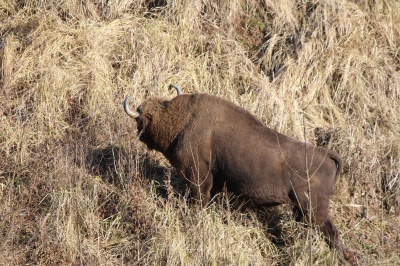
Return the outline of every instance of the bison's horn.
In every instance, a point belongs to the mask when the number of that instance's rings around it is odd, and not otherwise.
[[[130,117],[135,118],[139,117],[140,114],[138,112],[134,111],[131,110],[129,106],[129,101],[131,97],[129,95],[124,101],[124,107],[125,111]]]
[[[175,88],[175,89],[177,92],[178,96],[182,94],[182,90],[177,86],[172,84],[168,87],[171,89],[171,88]]]

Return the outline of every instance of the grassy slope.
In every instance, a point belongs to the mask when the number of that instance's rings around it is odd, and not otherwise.
[[[121,103],[126,95],[133,95],[132,104],[137,105],[149,95],[174,96],[166,87],[171,83],[178,84],[187,92],[206,92],[226,98],[249,110],[269,126],[291,136],[303,139],[303,109],[307,141],[328,146],[340,152],[346,166],[336,187],[331,211],[347,245],[361,254],[361,265],[394,265],[400,261],[399,173],[400,165],[400,4],[395,0],[374,4],[370,1],[235,1],[172,1],[167,5],[154,8],[152,1],[32,1],[0,0],[0,55],[1,61],[0,96],[0,264],[99,264],[238,265],[310,265],[308,247],[312,244],[314,264],[340,264],[340,257],[329,250],[319,236],[293,221],[286,206],[277,208],[270,213],[232,210],[223,194],[207,209],[187,208],[184,185],[161,155],[146,150],[136,137],[135,124],[124,114]]]

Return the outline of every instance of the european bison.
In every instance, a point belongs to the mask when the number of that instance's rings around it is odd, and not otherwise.
[[[201,202],[203,207],[210,201],[210,192],[213,186],[225,184],[228,191],[250,201],[257,206],[271,206],[285,203],[291,205],[296,215],[307,218],[312,207],[312,219],[320,227],[330,247],[344,252],[341,236],[329,217],[329,201],[335,183],[342,169],[342,161],[340,155],[331,150],[302,142],[281,134],[265,126],[254,116],[244,109],[224,99],[207,94],[182,94],[179,88],[175,87],[179,95],[171,100],[160,97],[152,97],[146,100],[134,111],[129,108],[129,96],[124,100],[125,112],[131,117],[136,119],[139,138],[147,147],[161,152],[170,162],[190,183],[190,192],[193,197]]]

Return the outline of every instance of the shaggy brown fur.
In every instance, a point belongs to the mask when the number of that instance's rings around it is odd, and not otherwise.
[[[170,163],[190,181],[192,197],[201,201],[203,207],[209,203],[211,188],[217,184],[225,184],[228,191],[244,198],[259,206],[270,206],[285,203],[292,205],[296,215],[308,217],[311,208],[314,222],[319,225],[330,246],[343,251],[344,249],[339,233],[329,217],[329,201],[335,183],[342,168],[342,160],[337,153],[328,149],[307,144],[281,134],[265,126],[255,117],[247,111],[222,98],[206,94],[182,94],[171,100],[156,97],[148,99],[137,108],[138,116],[136,120],[140,138],[150,149],[155,149],[163,153]],[[311,202],[309,198],[309,185],[306,180],[310,180]]]

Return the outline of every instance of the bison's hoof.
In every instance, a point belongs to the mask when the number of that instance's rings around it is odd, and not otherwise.
[[[361,256],[361,254],[356,251],[347,249],[347,250],[344,251],[344,257],[348,262],[351,265],[360,265],[359,260]]]

